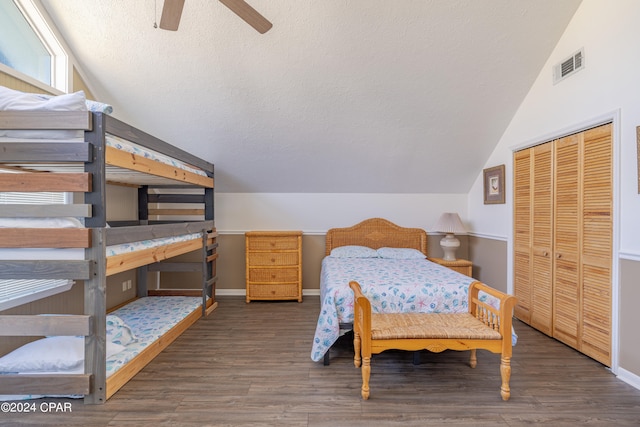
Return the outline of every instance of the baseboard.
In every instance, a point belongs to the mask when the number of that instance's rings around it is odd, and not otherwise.
[[[618,368],[618,373],[617,378],[621,379],[623,381],[639,390],[640,390],[640,376],[637,375],[633,373],[622,368]]]

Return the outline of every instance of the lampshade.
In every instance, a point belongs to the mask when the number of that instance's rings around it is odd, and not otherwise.
[[[440,242],[444,254],[443,259],[447,261],[456,261],[455,254],[456,249],[460,246],[459,240],[453,234],[464,234],[466,231],[457,213],[443,213],[433,228],[435,231],[447,234]]]
[[[466,233],[466,229],[464,227],[458,214],[456,213],[447,212],[442,214],[432,229],[435,231],[448,234],[462,234]]]

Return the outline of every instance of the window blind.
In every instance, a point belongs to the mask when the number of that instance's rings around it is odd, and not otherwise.
[[[6,279],[0,281],[0,311],[4,310],[62,292],[71,288],[73,282],[68,280],[18,280]],[[66,203],[69,197],[68,193],[52,192],[0,192],[0,204],[59,204]],[[5,252],[3,259],[11,259],[11,253]],[[0,249],[3,251],[10,251],[12,249]]]

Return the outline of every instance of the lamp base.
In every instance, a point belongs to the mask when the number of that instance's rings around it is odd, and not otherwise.
[[[452,234],[446,234],[444,238],[439,241],[444,253],[443,259],[446,261],[456,261],[455,252],[460,245],[460,241]]]

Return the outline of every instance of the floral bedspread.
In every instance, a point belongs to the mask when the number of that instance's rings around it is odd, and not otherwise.
[[[106,145],[130,153],[162,163],[203,176],[207,176],[203,170],[195,168],[183,162],[158,152],[136,144],[121,138],[108,134],[106,138]]]
[[[135,340],[127,345],[124,351],[118,353],[107,359],[106,368],[107,378],[129,361],[197,308],[201,307],[202,301],[201,297],[167,296],[159,297],[147,297],[138,299],[110,313],[117,316],[123,320],[133,333]]]
[[[321,309],[318,320],[311,353],[312,360],[319,361],[338,338],[340,334],[340,323],[353,323],[353,293],[348,285],[351,280],[357,281],[361,286],[363,293],[370,299],[373,312],[383,313],[396,312],[466,312],[468,308],[468,288],[474,279],[427,260],[407,260],[376,258],[340,258],[324,257],[322,264],[320,285],[321,293]]]

